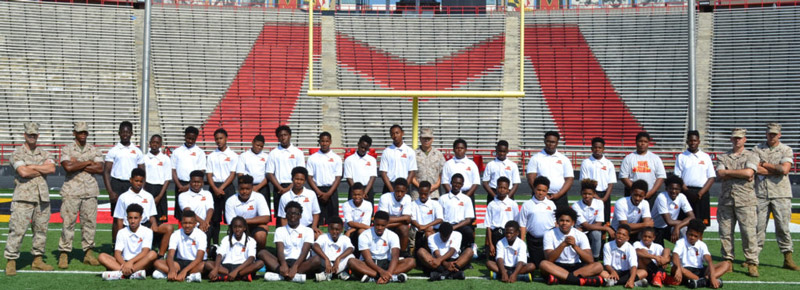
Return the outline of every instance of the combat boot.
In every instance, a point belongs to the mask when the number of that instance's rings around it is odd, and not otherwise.
[[[83,262],[85,264],[96,266],[100,265],[100,262],[95,258],[94,253],[92,249],[90,249],[85,252],[85,256]]]
[[[8,260],[7,263],[5,270],[6,277],[7,276],[14,276],[17,274],[16,269],[16,260]]]
[[[784,255],[784,261],[783,268],[789,269],[795,271],[796,271],[800,270],[800,266],[799,268],[794,262],[792,256],[792,252],[785,252]]]
[[[52,271],[53,267],[47,264],[43,261],[42,256],[35,256],[33,262],[31,266],[32,270],[48,271]]]
[[[61,269],[67,269],[69,265],[69,258],[67,252],[61,252],[59,256],[58,263],[58,267]]]

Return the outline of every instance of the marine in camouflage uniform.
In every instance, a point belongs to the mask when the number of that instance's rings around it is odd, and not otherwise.
[[[11,207],[11,214],[9,222],[9,232],[4,253],[4,257],[8,260],[6,267],[6,276],[16,275],[16,260],[20,255],[19,249],[29,225],[33,221],[32,253],[34,257],[32,265],[33,270],[51,271],[53,267],[44,263],[42,256],[45,252],[46,237],[50,213],[50,207],[49,192],[45,176],[55,172],[55,162],[52,158],[50,153],[36,146],[39,126],[37,123],[25,123],[25,143],[16,149],[10,160],[15,172],[15,187]]]
[[[67,173],[66,178],[61,190],[62,199],[61,214],[63,222],[62,232],[59,244],[59,256],[58,267],[64,269],[68,268],[69,260],[68,255],[72,250],[74,231],[78,216],[80,212],[81,230],[81,244],[85,254],[83,263],[96,266],[100,264],[93,252],[96,223],[99,188],[96,180],[93,174],[103,174],[103,156],[95,147],[85,142],[89,134],[87,122],[75,122],[73,133],[75,141],[65,146],[61,153],[61,164]]]
[[[791,214],[791,187],[788,174],[794,161],[792,149],[786,145],[780,142],[781,132],[781,124],[768,123],[766,133],[767,141],[754,147],[753,152],[757,154],[759,158],[758,175],[755,180],[755,189],[758,200],[757,210],[758,220],[758,232],[757,236],[759,252],[763,248],[769,216],[772,214],[774,223],[777,242],[780,250],[784,255],[784,263],[782,267],[796,271],[800,269],[794,262],[792,258],[793,244],[789,229]]]

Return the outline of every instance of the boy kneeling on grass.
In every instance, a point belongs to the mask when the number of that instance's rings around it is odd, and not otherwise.
[[[196,230],[197,222],[197,216],[195,212],[187,209],[183,211],[181,219],[182,230],[173,233],[170,237],[167,258],[166,260],[157,260],[154,265],[156,269],[153,274],[154,279],[166,279],[173,281],[200,282],[206,253],[207,243],[207,236],[202,230]]]
[[[705,229],[706,228],[702,221],[695,219],[689,222],[685,237],[677,241],[673,250],[672,260],[673,264],[671,277],[675,281],[668,281],[675,285],[684,284],[689,288],[698,288],[703,287],[718,288],[722,287],[722,280],[719,278],[732,268],[731,261],[724,261],[714,265],[706,244],[701,240]],[[709,266],[704,267],[704,260]]]
[[[529,263],[526,243],[519,238],[520,232],[520,226],[518,222],[512,220],[505,223],[504,233],[505,237],[499,240],[496,245],[495,252],[495,261],[490,260],[486,262],[487,267],[490,271],[490,278],[499,280],[508,283],[514,283],[518,279],[519,275],[527,275],[527,280],[532,281],[531,275],[536,268],[535,263]]]
[[[141,226],[142,214],[144,210],[142,206],[134,203],[127,207],[127,220],[129,226],[118,231],[115,246],[114,257],[103,252],[98,256],[99,261],[108,271],[102,273],[103,280],[117,280],[125,278],[134,279],[146,279],[145,270],[150,268],[158,256],[154,251],[150,251],[153,235],[153,231],[146,227]]]

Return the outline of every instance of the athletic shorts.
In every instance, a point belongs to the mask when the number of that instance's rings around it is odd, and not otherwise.
[[[191,264],[192,260],[187,260],[176,258],[174,258],[174,261],[179,264],[179,271],[181,271],[187,267]]]
[[[556,262],[555,264],[560,267],[571,273],[573,273],[577,270],[584,266],[584,264],[583,263],[579,263],[569,264]]]
[[[259,226],[248,226],[248,231],[251,237],[255,237],[255,233],[260,232],[268,233],[269,232],[265,229]]]
[[[221,264],[229,273],[235,270],[235,269],[241,265],[242,264]]]
[[[336,273],[340,273],[345,271],[347,267],[348,261],[355,258],[352,254],[343,258],[342,258],[337,269],[336,268]],[[331,260],[331,266],[333,266],[333,261],[334,263],[335,257],[334,260]]]

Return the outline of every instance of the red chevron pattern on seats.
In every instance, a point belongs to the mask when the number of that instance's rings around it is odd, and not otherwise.
[[[501,66],[503,62],[504,36],[499,35],[477,44],[467,47],[456,53],[429,63],[419,64],[411,63],[406,60],[342,34],[337,34],[337,54],[340,64],[373,81],[382,87],[398,90],[447,90],[459,86],[460,83],[467,82],[472,78],[478,77],[488,69]]]
[[[308,25],[265,24],[225,95],[202,127],[200,141],[214,141],[213,133],[216,128],[226,128],[230,137],[229,142],[250,142],[256,134],[263,134],[268,143],[277,141],[271,131],[279,125],[287,123],[293,111],[308,69]],[[314,53],[318,55],[320,51],[320,29],[314,28]]]
[[[590,145],[591,139],[596,136],[604,136],[608,146],[635,146],[634,137],[643,128],[623,102],[586,41],[577,25],[548,24],[527,26],[525,30],[525,56],[533,63],[545,100],[566,145]]]

